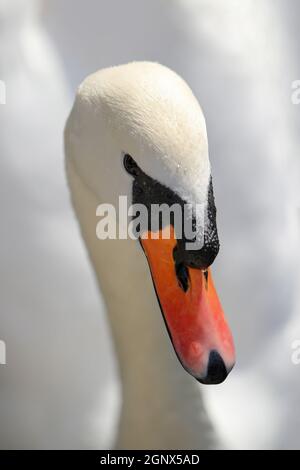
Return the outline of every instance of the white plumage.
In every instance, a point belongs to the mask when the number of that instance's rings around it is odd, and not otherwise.
[[[98,72],[87,79],[80,87],[65,131],[65,146],[68,178],[75,210],[80,222],[82,232],[106,302],[118,358],[122,382],[123,404],[117,446],[123,448],[205,448],[216,444],[213,438],[212,430],[203,407],[198,384],[183,370],[173,351],[164,326],[145,256],[138,242],[132,239],[99,241],[96,237],[96,207],[101,203],[110,203],[115,205],[120,195],[126,195],[131,201],[132,183],[123,166],[123,154],[130,152],[143,170],[147,171],[149,176],[166,184],[171,189],[191,198],[191,194],[195,194],[198,201],[208,190],[208,179],[194,176],[209,169],[205,122],[200,108],[187,86],[175,73],[160,65],[142,62],[129,64]],[[189,153],[184,142],[188,142]]]

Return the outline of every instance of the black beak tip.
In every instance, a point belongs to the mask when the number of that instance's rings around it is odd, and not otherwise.
[[[226,378],[230,370],[228,372],[223,360],[219,353],[215,349],[210,352],[207,370],[207,375],[203,378],[197,378],[198,381],[203,384],[219,384],[223,382]]]

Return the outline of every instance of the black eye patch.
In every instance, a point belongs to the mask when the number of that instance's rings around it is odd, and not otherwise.
[[[175,268],[178,281],[182,289],[186,292],[189,286],[189,278],[188,267],[205,270],[211,265],[218,253],[219,249],[219,242],[216,221],[216,210],[213,192],[212,179],[210,176],[207,198],[207,216],[204,231],[204,242],[201,249],[190,250],[186,250],[186,237],[177,240]],[[141,204],[145,205],[148,211],[148,226],[152,227],[151,214],[151,208],[152,204],[166,204],[170,207],[174,204],[179,204],[184,214],[184,205],[186,202],[177,194],[172,190],[147,175],[137,164],[130,154],[126,153],[123,157],[123,164],[126,171],[133,176],[132,189],[132,200],[133,204]],[[170,223],[174,226],[174,214],[171,213]],[[161,219],[158,226],[162,229]]]
[[[138,166],[134,160],[129,154],[125,154],[123,160],[124,167],[127,172],[133,176],[138,176],[140,172],[140,170]]]

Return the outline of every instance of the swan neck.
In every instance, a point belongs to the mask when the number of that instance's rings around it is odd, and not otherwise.
[[[78,177],[71,164],[67,160],[67,172],[72,195],[73,204],[79,220],[82,233],[105,300],[119,366],[122,388],[122,405],[117,443],[117,447],[125,449],[135,448],[148,449],[175,448],[179,449],[208,448],[215,445],[211,426],[204,408],[199,385],[181,366],[175,354],[162,317],[145,256],[138,242],[133,240],[98,240],[96,236],[96,208],[99,203]]]

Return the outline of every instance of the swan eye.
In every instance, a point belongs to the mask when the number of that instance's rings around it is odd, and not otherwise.
[[[125,168],[128,173],[134,176],[137,176],[139,172],[139,168],[135,161],[134,160],[129,154],[125,154],[124,157],[123,161],[124,165]]]

